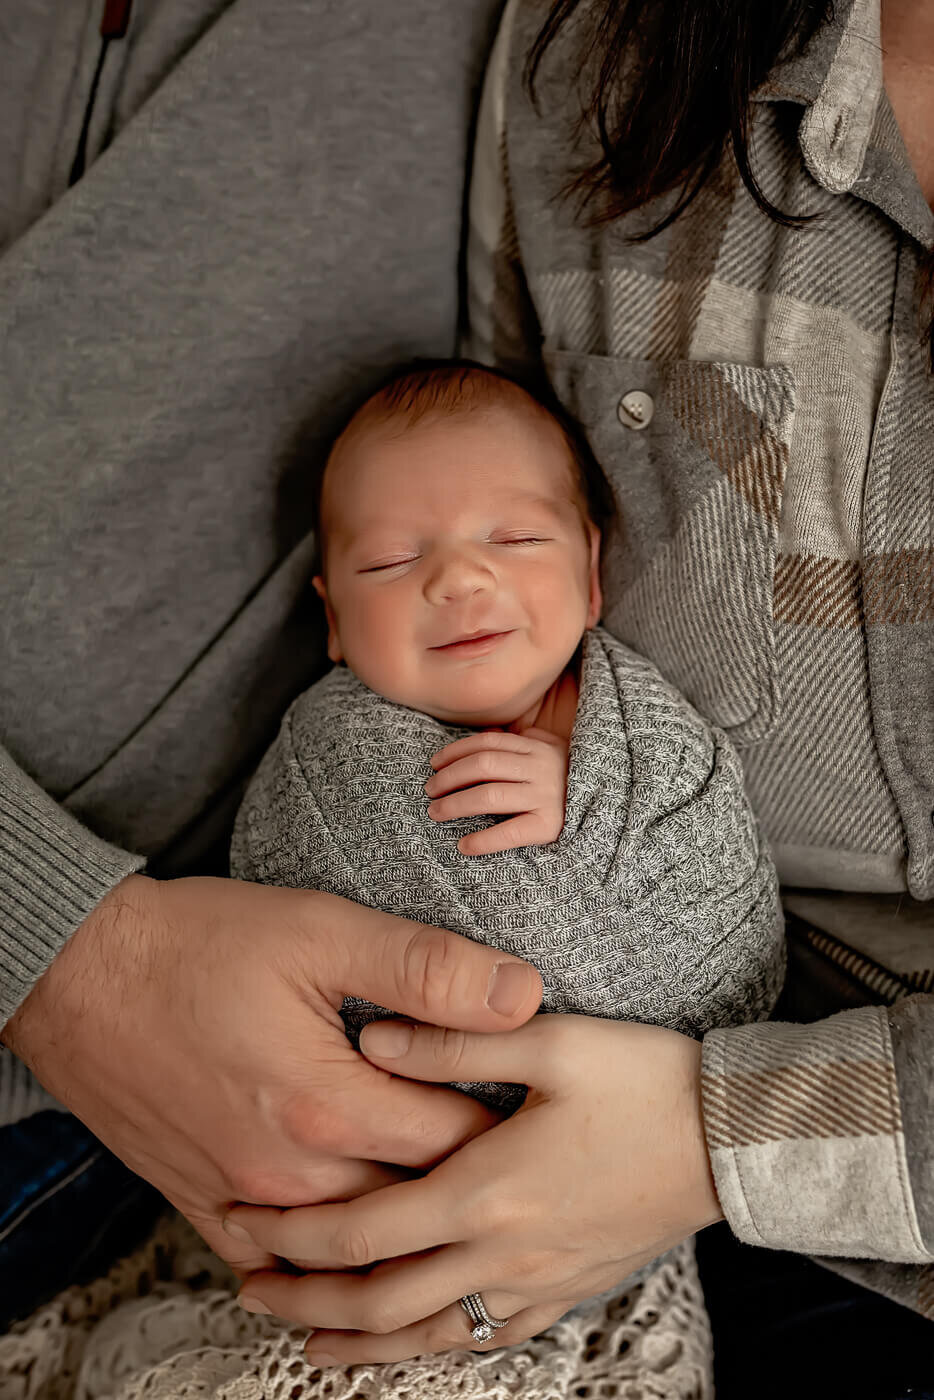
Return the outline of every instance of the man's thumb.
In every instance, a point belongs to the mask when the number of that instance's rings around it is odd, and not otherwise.
[[[451,932],[419,924],[328,896],[317,896],[329,903],[326,919],[334,934],[327,985],[320,988],[326,993],[363,998],[402,1015],[436,1025],[465,1030],[498,1031],[524,1024],[539,1008],[543,991],[540,975],[532,965]]]

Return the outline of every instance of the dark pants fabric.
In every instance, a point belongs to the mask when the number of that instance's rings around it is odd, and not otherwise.
[[[716,1400],[934,1400],[934,1323],[795,1254],[755,1248],[739,1243],[724,1224],[702,1232],[697,1239],[698,1262],[715,1338]]]
[[[48,1110],[0,1130],[0,1331],[6,1330],[14,1319],[26,1315],[70,1283],[88,1281],[106,1271],[114,1261],[136,1247],[166,1204],[160,1194],[125,1167],[72,1115]]]

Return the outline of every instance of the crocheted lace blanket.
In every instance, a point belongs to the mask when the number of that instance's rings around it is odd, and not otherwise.
[[[72,1286],[0,1338],[0,1395],[3,1400],[518,1400],[712,1400],[712,1344],[690,1240],[665,1256],[650,1277],[587,1301],[534,1339],[491,1352],[456,1351],[394,1363],[319,1370],[305,1362],[301,1348],[305,1333],[244,1312],[235,1301],[233,1276],[180,1215],[163,1216],[142,1248],[88,1286]]]

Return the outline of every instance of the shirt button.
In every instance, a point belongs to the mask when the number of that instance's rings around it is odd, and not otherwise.
[[[651,421],[654,414],[654,401],[650,395],[642,391],[635,390],[627,392],[619,401],[617,411],[619,420],[624,426],[636,430],[645,429]]]

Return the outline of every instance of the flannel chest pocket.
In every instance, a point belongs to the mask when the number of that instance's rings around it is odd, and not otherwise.
[[[707,719],[727,730],[737,743],[763,739],[777,720],[779,701],[772,604],[781,504],[794,414],[795,388],[791,371],[784,366],[754,367],[730,363],[629,360],[560,352],[546,355],[547,368],[558,397],[578,419],[613,486],[619,514],[616,532],[604,549],[604,623],[609,631],[653,661]]]

